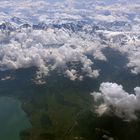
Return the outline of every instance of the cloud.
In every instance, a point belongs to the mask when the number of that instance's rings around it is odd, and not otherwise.
[[[22,1],[15,1],[9,0],[5,1],[0,1],[1,16],[0,17],[2,23],[8,22],[14,26],[16,30],[9,33],[0,30],[0,42],[2,46],[0,50],[0,70],[13,69],[26,68],[34,66],[38,68],[37,75],[37,79],[41,78],[48,75],[50,71],[60,68],[66,70],[62,70],[63,74],[69,77],[71,80],[82,79],[86,76],[96,78],[99,76],[99,70],[94,68],[94,60],[108,61],[102,51],[104,48],[109,47],[120,51],[120,53],[126,53],[129,61],[127,65],[131,70],[132,73],[139,74],[140,70],[139,54],[140,50],[138,49],[140,41],[139,36],[139,11],[140,3],[132,3],[126,2],[125,6],[122,2],[117,2],[113,4],[107,4],[103,2],[95,1],[87,0],[89,1],[77,1],[69,0],[65,2],[58,2],[50,3],[45,0],[40,0],[36,2],[32,0]],[[38,23],[39,22],[48,24],[45,30],[40,29],[36,30],[32,28],[28,28],[20,29],[18,27],[24,23],[28,23],[31,25]],[[75,67],[76,63],[81,64],[80,69],[80,74],[76,68],[68,68],[68,63],[71,62]],[[15,21],[11,20],[14,17],[18,18],[22,20],[21,24]],[[81,24],[76,21],[88,21],[88,25],[87,23],[81,27]],[[65,23],[65,27],[57,28],[52,27],[54,24],[59,26]],[[69,4],[70,8],[64,7]],[[94,23],[89,22],[91,18]],[[100,27],[96,31],[96,26]],[[80,27],[80,31],[75,30]],[[72,24],[78,24],[77,26],[71,25]],[[72,73],[74,69],[76,72]],[[101,34],[104,37],[100,37]],[[94,27],[95,23],[97,25]],[[66,29],[69,27],[71,29]],[[4,10],[9,9],[6,11]]]
[[[112,113],[117,116],[123,118],[127,120],[133,120],[137,119],[136,111],[139,111],[140,109],[140,87],[138,87],[134,88],[134,94],[130,94],[123,89],[122,85],[119,85],[115,83],[105,82],[106,83],[101,83],[99,90],[101,92],[94,92],[90,94],[94,97],[95,105],[96,105],[95,109],[95,112],[100,116],[101,116],[106,113]]]
[[[7,33],[6,31],[1,33],[1,39],[0,60],[0,69],[1,71],[5,70],[25,68],[34,67],[34,66],[38,68],[36,80],[40,80],[49,74],[50,71],[56,70],[60,68],[62,70],[61,72],[72,80],[82,80],[85,76],[93,78],[97,78],[99,75],[99,70],[94,69],[94,59],[87,56],[92,55],[96,59],[102,60],[106,60],[104,55],[102,54],[102,50],[105,46],[104,45],[96,50],[99,44],[100,46],[100,41],[93,41],[87,37],[92,35],[87,34],[86,36],[84,32],[76,33],[69,29],[59,28],[61,29],[50,27],[45,30],[35,30],[31,27],[28,28],[19,28],[14,31]],[[67,65],[71,62],[71,66]],[[8,40],[5,42],[5,38]]]
[[[131,72],[135,74],[140,74],[140,48],[136,48],[134,51],[130,52],[130,54],[128,58],[129,59],[129,63],[126,65],[131,68]]]
[[[139,27],[137,31],[136,30],[132,31],[112,31],[102,30],[96,31],[99,33],[105,36],[107,40],[105,41],[108,45],[111,48],[115,50],[117,50],[122,54],[123,54],[127,57],[128,61],[128,62],[125,67],[128,67],[133,74],[140,74],[140,41],[139,34],[140,34]],[[107,59],[105,58],[104,57],[104,56],[102,57],[100,58]],[[102,52],[101,51],[101,56],[102,56]]]
[[[72,69],[73,70],[66,70],[66,72],[65,72],[68,78],[69,76],[70,80],[75,81],[77,78],[77,74],[76,70]]]
[[[10,76],[6,76],[4,77],[3,77],[0,79],[1,81],[12,80],[15,78]]]

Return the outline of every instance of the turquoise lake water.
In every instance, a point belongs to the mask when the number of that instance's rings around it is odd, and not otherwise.
[[[23,130],[31,127],[31,125],[25,113],[22,109],[21,106],[21,102],[19,100],[11,98],[12,97],[0,97],[0,139],[3,140],[20,140],[19,133]]]

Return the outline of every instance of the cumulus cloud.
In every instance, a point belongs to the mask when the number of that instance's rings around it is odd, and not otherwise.
[[[7,32],[2,32],[1,36],[1,40],[0,59],[0,71],[12,69],[28,68],[34,66],[38,68],[36,80],[40,80],[49,74],[50,71],[56,70],[60,68],[62,70],[61,72],[72,80],[82,80],[85,75],[92,78],[97,78],[99,75],[99,70],[94,69],[94,59],[89,58],[88,55],[92,55],[96,59],[103,60],[105,59],[102,53],[102,50],[105,46],[98,48],[98,54],[96,49],[100,42],[101,41],[94,41],[86,36],[84,38],[84,33],[76,33],[68,29],[60,28],[62,29],[53,28],[49,27],[48,29],[44,30],[35,30],[31,27],[25,28],[17,29],[7,34]],[[5,37],[9,41],[5,42]],[[81,74],[77,73],[77,70],[80,71]],[[71,66],[67,65],[71,62]],[[74,70],[73,67],[77,67]]]
[[[112,113],[119,117],[123,118],[127,120],[133,120],[137,119],[136,111],[139,111],[140,109],[140,87],[138,87],[134,88],[134,94],[130,94],[123,89],[122,85],[119,85],[115,83],[105,82],[106,83],[101,83],[99,90],[101,92],[94,92],[90,94],[94,97],[95,106],[96,104],[95,111],[99,116],[100,116],[106,113]]]
[[[73,70],[66,70],[66,74],[70,79],[71,80],[73,81],[77,79],[77,74],[76,70],[72,69]]]

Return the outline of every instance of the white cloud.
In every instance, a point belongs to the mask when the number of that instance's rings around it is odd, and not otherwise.
[[[65,72],[68,78],[69,76],[70,80],[75,81],[77,78],[77,74],[76,70],[72,69],[73,70],[66,70],[66,72]]]
[[[82,33],[75,33],[65,29],[64,28],[60,29],[49,28],[46,30],[34,30],[31,28],[23,29],[22,29],[11,32],[8,36],[4,31],[1,36],[2,43],[6,36],[7,39],[8,37],[8,41],[7,43],[3,43],[2,44],[0,51],[0,70],[14,69],[25,68],[33,67],[34,66],[38,68],[37,75],[36,79],[41,79],[48,75],[49,72],[58,68],[62,68],[62,72],[65,76],[65,74],[72,80],[73,80],[77,79],[82,80],[84,76],[87,76],[93,78],[97,78],[99,75],[99,71],[93,68],[94,63],[92,59],[89,59],[87,56],[92,53],[91,52],[96,54],[96,59],[101,59],[101,61],[104,57],[101,52],[102,47],[98,49],[98,54],[95,48],[100,44],[99,40],[94,42],[86,37],[83,36]],[[81,65],[80,70],[82,74],[82,75],[77,74],[77,71],[68,67],[67,64],[70,62],[74,67],[75,63],[80,63]],[[65,72],[63,73],[63,72],[65,68],[66,74]]]
[[[1,81],[12,80],[15,78],[10,76],[6,76],[4,77],[3,77],[0,79]]]
[[[106,4],[102,2],[96,1],[77,1],[69,0],[65,2],[60,2],[50,3],[45,0],[40,0],[34,3],[32,0],[20,1],[15,1],[9,0],[5,1],[0,1],[0,7],[2,10],[0,18],[2,22],[8,21],[14,25],[14,26],[18,27],[18,24],[16,24],[10,19],[14,16],[21,18],[26,23],[31,23],[31,25],[37,22],[44,22],[49,24],[53,24],[68,23],[76,21],[82,21],[88,19],[94,19],[95,23],[104,29],[90,34],[92,31],[92,24],[87,26],[86,25],[80,30],[85,30],[77,33],[72,32],[63,28],[57,29],[49,28],[45,30],[22,29],[14,32],[11,32],[9,36],[5,32],[0,32],[0,42],[2,42],[2,46],[0,52],[0,70],[8,69],[12,69],[27,68],[32,66],[36,66],[40,72],[37,72],[38,78],[48,74],[52,70],[56,69],[59,67],[64,68],[69,61],[74,63],[78,62],[82,64],[80,68],[82,75],[70,73],[72,68],[67,68],[64,73],[65,75],[67,70],[69,77],[74,76],[72,79],[76,76],[76,79],[83,79],[85,75],[90,77],[95,78],[99,76],[99,70],[94,69],[94,60],[88,58],[88,55],[92,55],[94,59],[106,61],[107,59],[103,53],[102,54],[102,49],[108,46],[114,49],[118,50],[122,53],[127,53],[129,62],[127,65],[131,70],[132,73],[139,74],[140,72],[140,49],[138,49],[140,44],[139,37],[138,37],[140,29],[139,28],[139,12],[140,3],[132,3],[126,2],[125,6],[122,2],[117,2],[114,4]],[[106,23],[115,22],[117,21],[122,22],[122,21],[127,23],[127,25],[131,24],[132,29],[128,30],[127,26],[116,27],[116,24],[111,26],[106,25]],[[98,32],[102,34],[106,37],[106,40],[102,39],[98,36]],[[10,42],[5,44],[3,43],[7,38]],[[103,22],[107,27],[107,28],[99,24]],[[134,20],[130,19],[131,13],[134,17]],[[125,38],[118,37],[122,35],[127,36]],[[120,44],[125,41],[125,45]],[[104,41],[107,45],[101,43]],[[70,8],[65,7],[67,4]],[[7,13],[4,9],[8,9]],[[134,42],[133,37],[136,37]]]
[[[112,22],[116,21],[117,18],[115,16],[111,15],[105,16],[106,15],[102,15],[96,14],[98,15],[95,15],[94,19],[100,21],[107,21]]]
[[[130,53],[128,59],[129,57],[129,63],[126,65],[131,68],[131,72],[135,74],[139,74],[140,72],[140,48],[136,48],[136,50],[131,52]]]
[[[134,74],[140,74],[140,40],[139,36],[140,32],[138,27],[137,32],[136,30],[132,31],[107,31],[105,30],[106,31],[101,30],[96,32],[103,34],[108,40],[106,42],[110,48],[115,49],[113,50],[117,50],[122,54],[126,54],[126,58],[128,59],[128,64],[127,62],[126,67],[130,68],[131,72]],[[105,60],[104,55],[102,57],[102,52],[99,51],[99,52],[98,56],[104,60]],[[101,52],[101,56],[100,54]]]
[[[95,105],[97,105],[95,111],[95,112],[101,116],[102,115],[105,113],[113,113],[119,117],[121,117],[125,119],[130,120],[137,119],[137,116],[135,112],[140,110],[140,87],[138,87],[134,88],[134,90],[135,94],[130,94],[123,89],[122,85],[119,85],[115,83],[111,83],[107,82],[101,84],[99,90],[101,92],[93,92],[91,95],[94,97]]]

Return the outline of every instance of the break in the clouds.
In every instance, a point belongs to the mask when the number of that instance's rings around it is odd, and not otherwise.
[[[113,114],[114,114],[119,117],[123,118],[127,120],[133,120],[137,119],[136,111],[140,111],[140,87],[138,87],[134,88],[134,94],[131,94],[127,92],[124,90],[122,85],[119,85],[115,83],[105,82],[106,83],[101,83],[99,90],[99,92],[94,92],[90,94],[94,97],[95,111],[96,113],[101,116],[106,113]]]

